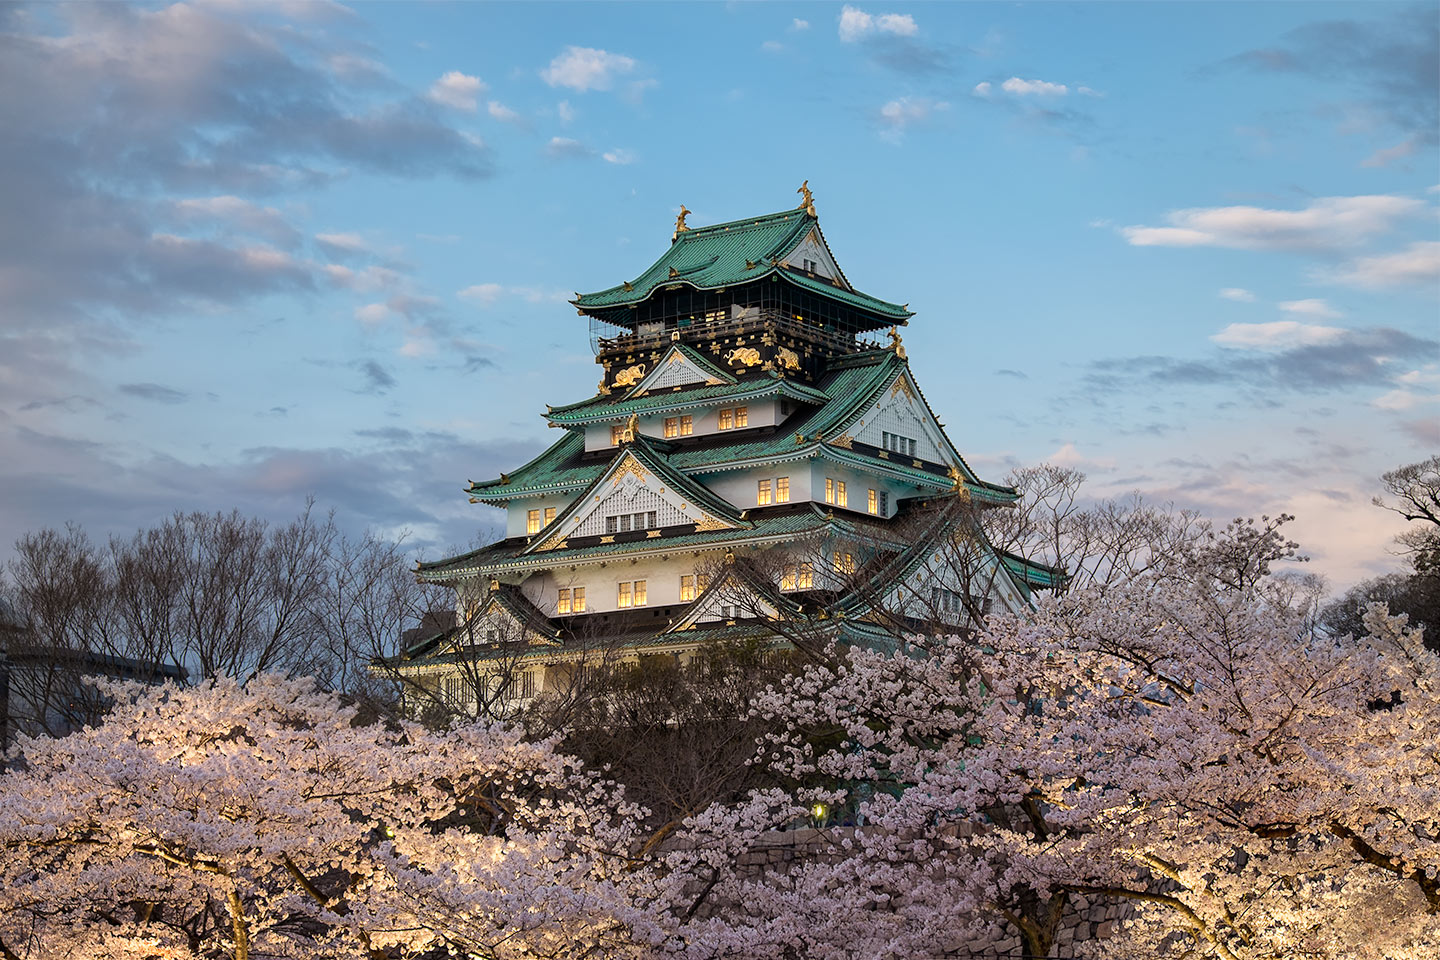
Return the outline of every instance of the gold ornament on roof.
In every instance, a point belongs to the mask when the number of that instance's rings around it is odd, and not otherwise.
[[[804,210],[810,216],[815,218],[816,212],[813,203],[813,194],[808,185],[808,180],[807,178],[796,192],[802,194],[803,198],[799,208]]]
[[[679,233],[690,231],[686,223],[686,218],[691,212],[682,204],[676,220],[674,232],[672,236],[672,240],[678,237]]]
[[[758,349],[747,347],[738,347],[731,350],[727,357],[727,364],[742,363],[746,366],[757,366],[762,362]]]
[[[622,433],[621,440],[622,443],[633,443],[637,439],[639,419],[638,414],[632,413],[628,419]]]
[[[621,370],[614,379],[614,386],[621,387],[634,385],[642,380],[646,372],[646,364],[642,363]]]
[[[892,326],[889,331],[888,335],[892,341],[891,348],[894,351],[898,358],[902,360],[906,359],[906,353],[902,343],[902,339],[899,333],[897,326]]]
[[[800,361],[798,356],[793,350],[782,347],[777,351],[776,356],[777,361],[782,369],[797,370],[800,368]]]

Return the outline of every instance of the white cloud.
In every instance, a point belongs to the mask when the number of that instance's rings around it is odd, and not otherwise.
[[[1342,267],[1327,271],[1317,271],[1316,278],[1341,284],[1365,288],[1374,288],[1433,282],[1440,278],[1440,241],[1419,241],[1398,252],[1354,259]]]
[[[622,148],[617,148],[613,150],[604,152],[601,157],[608,163],[619,165],[628,165],[634,163],[638,158],[634,151]]]
[[[1001,89],[1007,92],[1018,95],[1063,96],[1069,92],[1067,85],[1040,80],[1027,80],[1017,77],[1012,77],[1001,83]]]
[[[1281,310],[1289,313],[1324,319],[1336,319],[1342,317],[1343,313],[1333,308],[1323,299],[1313,298],[1300,300],[1279,302],[1278,306]]]
[[[374,327],[386,321],[391,315],[391,311],[385,303],[372,303],[356,309],[354,317],[367,327]]]
[[[557,114],[562,125],[569,125],[576,119],[576,112],[567,100],[562,100],[557,105]]]
[[[1423,204],[1412,198],[1389,195],[1319,198],[1303,210],[1293,211],[1244,206],[1181,209],[1166,214],[1170,227],[1127,226],[1120,230],[1130,244],[1140,246],[1213,246],[1246,249],[1311,249],[1344,248],[1391,230],[1399,219],[1415,213]]]
[[[890,34],[898,36],[915,36],[918,32],[918,28],[912,16],[908,14],[890,14],[872,15],[857,8],[846,5],[842,10],[839,20],[839,37],[842,42],[855,42],[875,34]]]
[[[935,112],[949,109],[949,103],[942,101],[934,101],[924,98],[902,97],[885,103],[879,110],[879,119],[884,129],[882,133],[887,139],[898,140],[905,130],[912,124],[926,120]]]
[[[335,285],[365,292],[397,288],[403,279],[402,275],[393,269],[372,264],[359,271],[338,264],[326,264],[323,269],[326,275]]]
[[[1044,462],[1061,466],[1079,469],[1084,468],[1103,471],[1114,469],[1115,461],[1111,458],[1095,458],[1087,456],[1081,453],[1073,442],[1067,442],[1050,455],[1044,458]]]
[[[487,103],[487,111],[492,118],[504,122],[513,122],[519,119],[519,114],[515,111],[505,106],[498,101],[492,100]]]
[[[449,71],[441,76],[431,87],[428,95],[430,99],[453,108],[473,112],[477,109],[478,97],[484,93],[487,87],[478,77],[470,76],[458,71]]]
[[[1209,339],[1222,346],[1246,349],[1276,350],[1330,343],[1345,335],[1347,331],[1342,328],[1303,323],[1291,320],[1284,320],[1256,324],[1232,323]]]
[[[1089,87],[1084,85],[1076,87],[1076,92],[1081,95],[1099,98],[1103,98],[1104,94]]]
[[[327,233],[315,235],[315,239],[324,246],[347,252],[367,252],[369,248],[363,237],[354,233]]]
[[[779,53],[784,51],[784,45],[777,41],[767,40],[761,44],[761,50],[768,53]]]
[[[483,283],[470,286],[457,292],[457,296],[463,299],[474,301],[487,305],[492,304],[503,294],[505,288],[497,283]]]
[[[594,153],[590,148],[578,140],[571,138],[555,136],[550,139],[546,146],[545,151],[548,156],[558,159],[566,158],[575,159],[589,157]]]
[[[790,27],[791,31],[801,31],[808,30],[811,24],[807,21],[799,18],[794,18]]]
[[[1218,295],[1222,298],[1239,302],[1254,302],[1256,298],[1254,294],[1250,291],[1242,288],[1222,288]]]
[[[981,82],[976,84],[972,91],[973,95],[981,97],[989,97],[993,86],[988,82]]]
[[[592,90],[606,91],[612,87],[615,77],[632,73],[638,62],[629,56],[611,53],[601,49],[573,46],[568,46],[563,52],[555,57],[547,68],[541,72],[541,76],[551,87],[566,87],[581,92]]]

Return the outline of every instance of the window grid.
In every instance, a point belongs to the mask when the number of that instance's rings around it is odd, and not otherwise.
[[[629,582],[620,582],[617,586],[617,605],[621,608],[628,608],[634,606],[647,606],[647,580],[638,580]]]
[[[768,505],[772,502],[772,481],[769,479],[762,479],[757,481],[757,505],[763,506]]]
[[[843,574],[853,574],[856,570],[856,563],[852,553],[847,552],[835,551],[832,556],[832,568],[833,572]]]
[[[541,527],[541,512],[537,509],[527,510],[526,519],[526,530],[527,534],[534,534],[540,531]]]
[[[837,480],[835,486],[835,505],[842,507],[847,507],[848,505],[846,482],[842,480]]]
[[[826,477],[825,482],[825,503],[832,504],[835,502],[834,497],[834,479]]]
[[[682,575],[680,578],[680,601],[691,601],[695,599],[695,577],[691,575]]]
[[[790,502],[790,478],[788,477],[781,477],[776,480],[775,501],[777,504]]]
[[[873,487],[868,490],[867,508],[868,512],[873,515],[878,514],[878,501],[877,492]]]
[[[548,526],[553,523],[556,517],[556,507],[548,507],[544,509],[543,522],[543,526]]]

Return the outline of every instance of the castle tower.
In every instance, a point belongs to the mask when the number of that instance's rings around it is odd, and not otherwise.
[[[907,629],[963,627],[988,609],[1025,609],[1032,589],[1056,587],[1057,572],[990,548],[975,513],[1014,502],[1015,490],[979,479],[950,441],[915,380],[899,332],[913,314],[906,307],[859,292],[841,270],[821,230],[808,184],[799,208],[707,226],[689,228],[683,206],[667,250],[638,277],[572,301],[590,322],[593,347],[603,374],[594,397],[546,410],[545,419],[563,435],[534,461],[468,488],[470,499],[506,509],[506,538],[471,552],[418,567],[417,577],[455,589],[458,627],[429,637],[401,655],[401,670],[441,686],[460,664],[506,661],[503,698],[521,703],[561,682],[566,664],[602,643],[614,656],[687,655],[704,643],[745,637],[782,645],[802,636],[883,645]]]

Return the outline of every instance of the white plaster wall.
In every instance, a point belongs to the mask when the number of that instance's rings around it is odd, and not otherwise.
[[[540,498],[527,498],[511,501],[507,509],[506,537],[520,537],[527,536],[527,511],[538,509],[543,523],[545,508],[554,508],[557,517],[567,508],[572,498],[564,496],[552,496]]]
[[[639,430],[642,435],[664,440],[664,421],[669,417],[678,417],[689,413],[693,418],[693,436],[700,436],[731,432],[718,430],[718,407],[708,406],[677,410],[653,416],[642,416],[639,421]],[[742,404],[748,408],[748,425],[745,429],[775,425],[783,419],[779,414],[778,404],[775,399],[769,398]],[[611,423],[587,425],[585,435],[585,448],[587,452],[616,448],[611,442]]]
[[[810,495],[810,463],[804,459],[776,465],[744,470],[695,475],[696,479],[740,510],[756,507],[758,498],[758,480],[771,479],[772,506],[774,504],[775,480],[783,476],[790,478],[790,503],[804,502]]]

